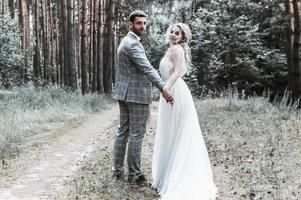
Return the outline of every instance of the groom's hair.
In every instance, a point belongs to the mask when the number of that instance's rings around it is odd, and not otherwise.
[[[134,22],[136,17],[147,17],[147,16],[143,11],[139,10],[134,10],[134,11],[130,13],[129,17],[129,21]]]

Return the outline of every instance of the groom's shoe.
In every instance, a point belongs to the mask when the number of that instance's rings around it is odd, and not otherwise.
[[[151,183],[149,183],[143,174],[138,175],[130,176],[128,178],[129,183],[139,185],[137,186],[146,187],[150,187],[151,185]]]
[[[124,176],[124,173],[122,168],[116,169],[113,165],[112,170],[112,176],[113,180],[122,180]]]
[[[121,175],[123,174],[113,174],[112,178],[115,180],[121,180],[123,176]]]

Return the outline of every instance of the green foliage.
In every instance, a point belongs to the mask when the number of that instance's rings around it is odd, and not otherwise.
[[[191,2],[182,3],[179,1],[160,3],[156,2],[152,14],[149,18],[150,24],[148,39],[149,43],[146,44],[146,48],[149,52],[149,57],[154,65],[157,66],[165,51],[168,47],[164,41],[165,37],[165,31],[169,25],[180,21],[188,24],[192,30],[193,37],[190,44],[192,52],[193,65],[191,74],[186,78],[192,87],[194,94],[198,95],[214,90],[219,90],[229,86],[238,88],[239,91],[244,90],[247,95],[255,93],[261,94],[266,88],[274,92],[283,92],[287,84],[287,76],[285,46],[285,14],[283,2],[279,0],[274,1],[270,0],[259,1],[251,0],[240,0],[236,1],[218,0],[209,0],[200,2],[196,6],[196,10],[192,14]]]
[[[20,37],[18,23],[17,21],[11,18],[9,14],[0,15],[0,87],[8,88],[9,87],[15,85],[19,83],[19,71],[23,56],[19,48],[20,42]]]
[[[255,2],[250,0],[230,2],[224,0],[214,1],[213,0],[204,7],[198,9],[194,16],[195,20],[191,20],[190,25],[194,34],[193,40],[191,45],[193,54],[194,72],[196,75],[199,85],[206,85],[207,88],[214,89],[230,85],[236,87],[240,90],[245,90],[247,94],[255,92],[262,93],[264,89],[268,88],[272,90],[277,90],[285,88],[286,84],[286,58],[284,50],[284,43],[283,39],[284,33],[284,13],[279,6],[279,1],[273,1]]]
[[[168,41],[166,41],[166,31],[169,26],[174,23],[181,21],[185,22],[189,20],[191,14],[189,10],[191,10],[191,1],[157,1],[159,0],[153,2],[152,6],[149,9],[151,10],[148,17],[149,21],[149,25],[147,37],[146,41],[144,44],[149,55],[149,59],[154,66],[158,68],[159,64],[160,58],[162,58],[169,45]]]

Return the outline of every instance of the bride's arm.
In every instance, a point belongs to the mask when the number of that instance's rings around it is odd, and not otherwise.
[[[173,70],[172,74],[167,81],[165,86],[163,87],[169,90],[171,89],[171,88],[179,77],[180,77],[181,69],[182,68],[185,61],[184,52],[184,50],[179,46],[175,47],[173,47],[170,49],[171,53],[171,60],[173,64]]]

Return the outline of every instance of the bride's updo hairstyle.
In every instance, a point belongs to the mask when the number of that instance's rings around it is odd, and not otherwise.
[[[180,44],[184,50],[186,63],[189,67],[191,64],[191,51],[189,46],[188,43],[191,39],[191,31],[187,24],[181,23],[176,23],[172,25],[167,29],[166,36],[166,41],[169,42],[169,36],[172,29],[172,28],[176,26],[177,27],[182,31],[182,40],[177,44]]]

